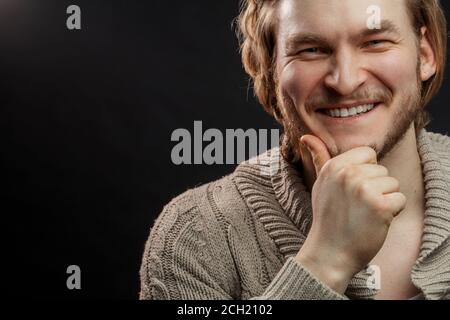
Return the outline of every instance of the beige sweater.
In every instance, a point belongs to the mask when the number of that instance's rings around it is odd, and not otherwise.
[[[305,239],[311,224],[311,197],[297,171],[280,157],[278,147],[238,166],[234,173],[219,180],[186,192],[173,200],[167,205],[156,221],[146,245],[141,268],[141,299],[368,299],[373,298],[378,291],[368,284],[369,270],[365,268],[355,275],[343,296],[333,291],[314,277],[303,267],[293,260]],[[419,256],[412,270],[411,279],[427,299],[450,299],[450,137],[423,131],[418,135],[418,150],[422,162],[426,195],[426,208],[422,243]]]

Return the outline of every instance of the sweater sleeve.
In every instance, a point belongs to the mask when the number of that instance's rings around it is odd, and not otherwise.
[[[215,230],[199,211],[188,192],[174,199],[163,210],[155,222],[145,247],[140,272],[141,286],[140,299],[147,300],[211,300],[234,299],[229,293],[235,291],[228,285],[233,282],[231,270],[226,270],[228,266],[220,262],[225,260],[220,256],[221,244],[215,236],[220,236],[220,230]]]
[[[159,300],[222,300],[241,299],[241,284],[239,278],[239,270],[237,270],[227,243],[217,221],[211,221],[204,213],[200,212],[188,192],[169,203],[156,220],[146,244],[140,271],[141,283],[140,299]],[[292,258],[289,258],[262,294],[249,298],[253,300],[291,300],[314,299],[346,299],[336,293],[318,280]]]
[[[291,257],[286,262],[279,272],[275,277],[261,296],[252,298],[256,300],[348,300],[348,298],[337,293],[312,275],[309,271]]]

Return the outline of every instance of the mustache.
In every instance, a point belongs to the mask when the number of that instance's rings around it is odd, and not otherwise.
[[[389,104],[393,100],[393,96],[392,92],[387,89],[383,88],[366,88],[356,91],[349,96],[344,98],[344,97],[333,92],[326,92],[325,94],[312,96],[306,100],[305,105],[306,110],[311,111],[315,110],[320,107],[326,105],[335,104],[339,104],[345,101],[354,100],[375,100],[384,103]]]

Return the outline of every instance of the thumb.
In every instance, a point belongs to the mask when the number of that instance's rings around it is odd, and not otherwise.
[[[300,140],[302,144],[306,146],[310,154],[315,168],[316,176],[318,176],[322,168],[325,164],[331,157],[325,144],[322,140],[315,136],[311,135],[303,135]]]

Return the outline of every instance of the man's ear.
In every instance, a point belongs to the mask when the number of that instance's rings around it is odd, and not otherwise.
[[[421,37],[419,41],[420,65],[420,75],[422,81],[426,81],[430,79],[436,72],[437,67],[436,66],[436,57],[428,37],[428,31],[426,27],[421,27]]]

